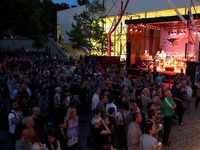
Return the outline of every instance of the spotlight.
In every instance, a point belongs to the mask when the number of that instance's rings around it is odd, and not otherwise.
[[[138,29],[135,29],[135,32],[138,32]]]
[[[174,31],[173,35],[177,35],[176,31],[175,33]]]
[[[195,30],[194,35],[196,35],[197,34]]]
[[[129,31],[132,32],[133,30],[134,29],[130,28]]]
[[[142,33],[143,32],[140,28],[139,32]]]

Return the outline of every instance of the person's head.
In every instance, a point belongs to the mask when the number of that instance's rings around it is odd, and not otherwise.
[[[154,126],[153,125],[153,124],[149,119],[146,123],[145,129],[145,133],[152,136],[152,135],[156,133],[156,131],[154,130],[156,130]]]
[[[101,94],[99,97],[99,99],[101,102],[106,103],[107,99],[107,96]]]
[[[108,112],[110,115],[114,115],[115,113],[115,108],[114,107],[110,107],[108,110]]]
[[[165,92],[167,89],[167,85],[165,84],[162,85],[162,90]]]
[[[95,91],[96,94],[100,95],[101,93],[101,89],[100,88],[96,88]]]
[[[113,95],[112,94],[108,100],[109,103],[114,103],[115,101],[115,96]]]
[[[93,115],[96,116],[100,117],[101,115],[101,113],[99,109],[94,109],[93,111]]]
[[[138,112],[136,112],[132,114],[133,123],[134,121],[137,125],[138,124],[142,121],[142,117],[140,113]]]
[[[32,110],[33,115],[37,117],[41,114],[41,112],[39,107],[33,107]]]
[[[120,95],[120,102],[121,102],[125,103],[126,101],[126,96],[124,95]]]
[[[152,100],[154,103],[154,104],[158,105],[160,102],[160,100],[158,96],[154,96],[152,99]]]
[[[176,88],[179,89],[181,89],[179,88],[183,85],[182,84],[181,82],[177,82],[176,84]]]
[[[127,85],[124,85],[123,87],[123,91],[128,92],[128,90],[129,90]]]
[[[157,116],[157,114],[155,110],[154,109],[150,109],[149,111],[148,109],[148,115],[149,119],[153,119],[154,120]]]
[[[31,147],[31,150],[44,150],[44,145],[42,143],[38,142],[34,143]]]
[[[58,118],[56,118],[56,121],[57,127],[61,129],[61,130],[66,128],[67,126],[66,120],[64,115],[60,115],[62,116],[58,116]]]
[[[45,139],[44,137],[47,147],[49,147],[51,145],[55,145],[55,143],[57,148],[57,143],[55,139],[56,139],[56,134],[55,129],[51,128],[52,129],[48,129],[46,132]]]
[[[185,87],[183,86],[181,86],[180,89],[181,92],[185,92]]]
[[[168,90],[165,92],[165,96],[168,98],[171,98],[172,96],[172,94],[170,90]]]
[[[55,90],[56,93],[61,93],[62,90],[61,87],[56,87]]]
[[[76,108],[74,107],[69,107],[67,111],[67,115],[66,118],[67,116],[66,120],[70,120],[71,119],[76,118]]]
[[[68,95],[64,94],[61,94],[60,98],[60,102],[61,104],[65,104],[67,101]]]
[[[149,102],[147,105],[147,110],[151,110],[151,109],[155,110],[156,109],[155,106],[154,102]]]
[[[93,126],[99,127],[100,125],[101,127],[101,122],[102,118],[97,116],[93,117],[91,122]]]
[[[158,69],[155,67],[154,66],[153,71],[156,71]]]
[[[108,117],[106,116],[104,119],[105,124],[108,126],[109,126],[110,122]]]
[[[129,105],[129,109],[131,113],[135,113],[137,111],[138,107],[136,103],[137,102],[134,102]]]
[[[13,110],[19,110],[19,108],[18,101],[12,101],[11,104],[11,106]]]
[[[150,93],[149,88],[144,88],[143,91],[144,96],[145,96],[149,97],[150,95]]]
[[[33,127],[34,125],[34,121],[32,116],[28,116],[24,118],[23,118],[22,123],[24,126],[25,124],[27,128]]]
[[[192,82],[191,81],[187,81],[186,84],[187,86],[191,86],[192,84]]]

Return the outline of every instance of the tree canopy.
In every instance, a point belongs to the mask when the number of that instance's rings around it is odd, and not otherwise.
[[[68,4],[55,4],[50,0],[43,0],[42,3],[38,0],[1,0],[0,3],[0,16],[1,14],[0,21],[0,36],[3,37],[7,35],[8,33],[13,35],[17,35],[25,37],[27,37],[34,40],[34,44],[33,46],[37,48],[41,48],[44,44],[44,37],[48,35],[53,35],[51,36],[56,37],[56,28],[57,24],[56,19],[57,11],[70,8]]]
[[[66,31],[66,33],[70,38],[68,39],[74,43],[73,46],[74,49],[78,49],[87,50],[92,53],[92,52],[96,52],[100,54],[102,54],[106,52],[107,46],[107,40],[105,35],[104,34],[104,30],[102,27],[102,20],[100,16],[101,12],[105,9],[102,5],[99,0],[95,0],[91,3],[87,3],[87,7],[88,11],[83,11],[83,12],[79,14],[75,14],[73,17],[75,21],[75,23],[72,23],[72,30],[69,32]]]

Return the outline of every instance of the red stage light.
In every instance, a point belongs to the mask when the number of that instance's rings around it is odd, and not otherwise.
[[[132,32],[133,30],[134,29],[130,28],[129,31]]]
[[[135,29],[135,32],[138,32],[138,29]]]
[[[138,32],[142,33],[144,31],[141,30]]]
[[[194,35],[196,35],[196,32],[194,32]]]

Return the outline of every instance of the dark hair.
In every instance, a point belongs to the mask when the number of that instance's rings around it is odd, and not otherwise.
[[[148,112],[148,115],[149,119],[153,119],[152,118],[156,113],[156,111],[152,109],[151,108]]]
[[[48,129],[47,132],[46,132],[44,137],[44,141],[46,145],[49,150],[52,150],[51,145],[49,145],[48,138],[48,136],[52,136],[56,138],[55,139],[53,145],[54,149],[57,149],[58,144],[57,146],[56,132],[55,129],[51,128],[52,129]]]
[[[17,125],[15,129],[15,135],[16,139],[19,139],[17,140],[21,139],[23,131],[26,127],[26,125],[24,125],[21,123]]]
[[[104,95],[102,93],[99,97],[100,102],[104,97]]]
[[[62,104],[65,99],[66,97],[67,99],[67,95],[65,94],[61,94],[60,99],[60,103]]]
[[[113,96],[112,94],[108,100],[109,104],[110,103],[114,102],[115,98],[114,94]]]
[[[152,130],[153,124],[149,119],[146,123],[145,129],[145,133],[148,134],[150,133],[150,130]]]
[[[140,113],[138,112],[136,112],[132,114],[132,120],[135,121]]]
[[[102,112],[98,109],[94,109],[93,112],[94,117],[96,115],[98,115],[98,113]]]
[[[108,110],[108,113],[111,115],[114,111],[115,113],[115,108],[114,107],[110,107]]]
[[[155,103],[153,102],[149,102],[147,105],[147,110],[150,110],[150,107]]]
[[[122,109],[125,110],[127,110],[128,112],[129,106],[127,103],[123,103],[122,105]]]

